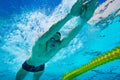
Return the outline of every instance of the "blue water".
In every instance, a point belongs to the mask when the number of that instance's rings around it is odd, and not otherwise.
[[[64,1],[58,0],[46,0],[16,0],[18,1],[12,0],[0,0],[0,80],[15,80],[15,76],[21,65],[31,54],[31,49],[33,45],[35,40],[49,29],[51,25],[55,23],[66,15],[70,11],[71,7],[75,2],[77,0],[71,0],[71,2],[68,0],[62,0]],[[118,6],[119,0],[113,0],[113,2],[109,3],[110,4],[103,8],[101,6],[104,1],[105,4],[105,0],[101,0],[98,2],[100,2],[98,7],[102,9],[99,14],[101,16],[105,16],[108,12],[110,15],[105,17],[99,21],[95,18],[94,23],[97,22],[94,26],[92,22],[92,25],[86,24],[77,36],[72,40],[68,46],[68,47],[64,48],[59,52],[47,63],[46,64],[45,71],[40,79],[41,80],[60,80],[65,73],[68,72],[73,69],[77,68],[83,65],[101,54],[114,48],[115,47],[120,45],[120,16],[114,17],[116,13],[120,10],[120,6]],[[113,61],[104,65],[98,67],[82,75],[78,76],[75,80],[120,80],[120,59]],[[66,36],[67,32],[73,28],[75,26],[77,18],[74,18],[74,19],[67,23],[60,31],[62,35],[62,38]],[[32,80],[32,73],[31,73],[24,79],[27,80]],[[112,12],[112,9],[108,10],[106,10],[110,8],[111,4],[116,5],[111,8],[115,8]],[[106,25],[104,24],[109,24],[104,27],[101,25]],[[109,22],[104,21],[109,19]],[[106,12],[106,14],[103,13]]]

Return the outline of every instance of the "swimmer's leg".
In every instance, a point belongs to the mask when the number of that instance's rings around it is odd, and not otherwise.
[[[40,76],[42,75],[43,71],[38,71],[40,72],[34,72],[34,80],[39,80]]]
[[[17,73],[16,76],[16,80],[23,80],[25,77],[29,72],[21,68],[20,69]]]

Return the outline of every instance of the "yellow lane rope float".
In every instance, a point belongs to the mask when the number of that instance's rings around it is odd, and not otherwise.
[[[92,69],[96,67],[104,64],[117,59],[120,59],[120,46],[117,47],[107,52],[106,53],[99,56],[93,59],[93,60],[86,64],[81,67],[71,71],[63,76],[62,80],[74,80],[72,79]]]

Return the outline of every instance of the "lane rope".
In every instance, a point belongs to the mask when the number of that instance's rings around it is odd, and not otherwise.
[[[107,63],[117,59],[120,59],[120,46],[119,46],[115,48],[97,57],[93,59],[93,60],[86,64],[81,67],[71,71],[63,76],[62,79],[63,80],[73,80],[73,78],[74,78],[81,75],[82,74],[90,70],[99,66]]]

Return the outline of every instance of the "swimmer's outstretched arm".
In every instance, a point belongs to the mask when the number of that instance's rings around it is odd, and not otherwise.
[[[69,14],[65,17],[65,18],[59,21],[55,24],[53,24],[47,32],[40,37],[37,41],[39,43],[44,43],[49,40],[52,36],[62,28],[62,25],[63,27],[65,23],[73,17]]]
[[[80,12],[82,8],[83,0],[77,0],[77,1],[73,6],[71,10],[71,13],[69,14],[63,19],[57,22],[56,24],[52,25],[48,31],[40,37],[38,39],[36,42],[39,43],[45,43],[47,41],[57,32],[63,27],[65,23],[75,16],[80,16]]]
[[[68,36],[63,39],[60,46],[63,47],[67,46],[72,39],[79,33],[81,29],[84,25],[86,22],[87,24],[87,22],[92,16],[94,12],[97,7],[97,2],[98,4],[97,0],[93,0],[87,4],[83,6],[82,5],[82,10],[83,10],[80,15],[81,15],[81,19],[82,18],[80,23],[72,30],[69,32]],[[73,14],[72,10],[71,13]]]

